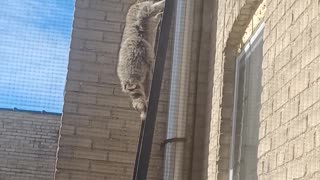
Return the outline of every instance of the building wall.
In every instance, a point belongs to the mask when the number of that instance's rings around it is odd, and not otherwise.
[[[55,180],[102,180],[109,179],[126,180],[132,177],[140,126],[139,114],[131,107],[130,99],[121,91],[116,72],[117,58],[121,40],[121,36],[124,26],[126,12],[134,0],[113,0],[109,1],[97,0],[77,0],[74,19],[70,54],[61,129]],[[169,49],[163,80],[152,152],[148,175],[148,179],[162,179],[164,150],[161,146],[166,137],[167,119],[170,80],[171,54]],[[186,156],[185,171],[190,173],[190,152]],[[188,117],[193,118],[193,102],[190,101]],[[192,144],[192,134],[188,134],[186,148]],[[187,126],[188,132],[192,132],[192,120]],[[190,93],[196,93],[191,88]]]
[[[228,175],[230,152],[230,148],[232,125],[231,119],[233,107],[233,92],[234,84],[235,62],[239,47],[243,43],[242,39],[253,15],[261,1],[259,0],[217,0],[217,19],[215,37],[215,43],[212,49],[215,49],[214,59],[214,63],[212,67],[210,65],[209,76],[209,87],[212,87],[209,93],[212,95],[211,101],[209,101],[207,107],[212,107],[207,110],[208,117],[210,120],[210,128],[208,154],[208,166],[207,179],[217,179],[221,180],[228,179]]]
[[[203,0],[201,7],[198,11],[201,16],[197,19],[195,25],[199,27],[200,35],[199,40],[194,43],[199,43],[199,49],[197,54],[198,64],[198,72],[196,92],[196,109],[195,107],[196,117],[194,123],[193,161],[192,162],[192,180],[198,180],[207,179],[208,163],[208,152],[210,124],[210,117],[207,112],[212,109],[210,105],[211,99],[207,97],[211,97],[212,83],[210,83],[213,77],[213,72],[214,56],[215,48],[211,48],[215,45],[215,33],[216,29],[215,26],[217,19],[217,10],[216,1],[208,0]],[[199,2],[198,0],[195,1]]]
[[[61,115],[53,115],[36,113],[26,112],[18,112],[14,111],[0,110],[0,180],[52,180],[53,178],[56,155],[58,140],[58,133]]]
[[[129,98],[121,92],[120,83],[116,75],[117,54],[120,44],[122,31],[124,27],[125,15],[130,4],[134,2],[133,0],[114,0],[110,1],[92,0],[77,0],[74,19],[65,96],[65,101],[62,120],[61,135],[59,142],[59,148],[57,164],[56,180],[73,180],[90,179],[98,180],[106,178],[124,180],[132,177],[140,126],[140,121],[139,114],[131,108],[131,104]],[[163,149],[160,148],[160,143],[165,139],[166,115],[167,91],[164,90],[161,96],[161,101],[159,107],[157,129],[155,136],[149,175],[150,179],[160,179],[162,171],[162,165]],[[168,88],[168,75],[164,79],[164,89]]]
[[[319,174],[314,174],[320,172],[320,159],[319,152],[320,128],[319,123],[320,113],[320,83],[319,79],[320,51],[320,13],[318,0],[307,0],[309,1],[295,0],[288,1],[282,0],[269,0],[267,3],[267,10],[265,20],[264,47],[263,78],[262,107],[260,117],[261,124],[260,131],[260,142],[258,154],[259,161],[258,166],[258,172],[260,179],[320,179]]]

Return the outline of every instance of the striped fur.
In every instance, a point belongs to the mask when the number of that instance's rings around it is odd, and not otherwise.
[[[155,59],[154,48],[156,33],[156,28],[159,23],[160,19],[159,13],[163,12],[164,6],[164,0],[155,3],[150,1],[133,4],[129,9],[127,14],[125,27],[119,52],[119,59],[117,69],[117,73],[120,80],[123,92],[129,95],[132,101],[133,108],[140,112],[141,119],[145,119],[147,109],[147,105],[151,75]]]

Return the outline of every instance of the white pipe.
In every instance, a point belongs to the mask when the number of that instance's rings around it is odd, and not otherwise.
[[[169,107],[167,129],[167,139],[178,138],[185,138],[187,119],[187,113],[189,92],[190,68],[191,55],[193,16],[194,0],[177,0],[177,5],[176,9],[174,38],[172,68]],[[183,176],[187,172],[183,172],[184,168],[184,158],[185,152],[184,147],[184,142],[173,142],[166,144],[165,160],[164,165],[164,180],[183,180]]]

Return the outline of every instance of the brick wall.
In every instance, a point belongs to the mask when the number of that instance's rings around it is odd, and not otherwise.
[[[26,112],[20,112],[0,110],[0,180],[52,180],[53,178],[56,155],[58,137],[58,133],[61,115],[53,115],[36,113]]]
[[[133,169],[140,126],[140,121],[139,114],[131,108],[130,100],[127,95],[121,92],[120,83],[117,77],[116,72],[117,56],[120,44],[127,9],[135,0],[77,0],[74,19],[70,54],[63,113],[57,165],[56,180],[103,180],[108,179],[126,180],[132,178]],[[170,61],[167,61],[165,71],[159,106],[154,142],[149,170],[148,179],[162,179],[163,157],[164,152],[160,145],[165,138],[166,128],[167,109],[170,72]]]
[[[215,37],[214,33],[216,29],[215,30],[216,15],[217,11],[216,6],[216,1],[208,0],[203,0],[203,2],[196,0],[202,6],[197,9],[195,13],[199,16],[195,21],[195,25],[199,32],[200,36],[198,40],[194,42],[194,44],[199,43],[199,50],[195,52],[196,56],[196,59],[198,59],[197,79],[196,88],[196,105],[195,112],[194,131],[193,153],[192,170],[192,180],[198,180],[207,179],[208,161],[209,128],[210,120],[206,112],[212,108],[207,104],[210,104],[210,95],[212,87],[209,86],[213,73],[208,70],[213,66],[214,62],[213,58],[215,50],[211,47],[215,44]]]
[[[264,36],[264,49],[262,107],[260,117],[261,122],[260,133],[260,142],[258,154],[259,161],[258,166],[258,172],[260,179],[320,179],[319,174],[314,174],[320,172],[319,140],[320,128],[319,123],[320,113],[320,82],[319,80],[320,50],[319,46],[320,42],[320,13],[318,0],[310,0],[306,1],[298,0],[287,1],[283,0],[267,0],[266,24]]]
[[[207,110],[207,115],[210,120],[210,128],[208,154],[208,171],[207,173],[208,179],[217,179],[221,180],[228,179],[228,173],[230,153],[230,148],[232,124],[231,117],[232,116],[233,102],[234,75],[235,71],[235,61],[237,53],[248,25],[261,0],[217,0],[217,16],[216,31],[214,35],[216,38],[212,49],[215,49],[214,60],[213,66],[209,66],[209,78],[212,77],[209,83],[209,88],[211,87],[209,94],[212,98],[208,103],[207,107],[212,107]]]

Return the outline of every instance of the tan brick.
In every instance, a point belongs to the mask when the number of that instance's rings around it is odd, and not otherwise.
[[[271,138],[265,138],[261,140],[258,148],[258,157],[260,157],[267,152],[271,150]]]
[[[105,176],[90,175],[82,174],[72,174],[70,180],[105,180]]]
[[[274,103],[271,98],[270,100],[266,101],[262,106],[260,113],[260,121],[264,120],[265,119],[271,115],[273,110],[273,103]]]
[[[277,155],[275,151],[271,151],[273,152],[268,153],[269,168],[270,171],[272,171],[276,169],[277,167],[277,163],[276,158],[277,158],[276,154]]]
[[[82,93],[77,93],[71,92],[73,93],[69,92],[71,93],[66,93],[65,96],[65,101],[68,102],[75,103],[92,104],[96,104],[97,102],[97,100],[96,96],[92,95],[90,95]]]
[[[105,18],[109,21],[120,22],[125,22],[125,14],[123,13],[117,13],[107,12],[107,18]]]
[[[299,94],[308,87],[309,83],[309,72],[307,71],[302,71],[292,80],[290,88],[290,98],[292,98]]]
[[[292,161],[294,158],[294,145],[292,142],[291,144],[287,144],[285,147],[285,154],[284,159],[285,157],[285,163]]]
[[[87,23],[87,27],[88,29],[97,30],[105,31],[116,32],[120,32],[121,28],[120,30],[121,25],[120,23],[112,22],[101,21],[95,20],[88,20]]]
[[[80,39],[95,40],[102,41],[103,39],[103,32],[99,31],[90,30],[82,29],[74,29],[72,35],[72,36]]]
[[[135,111],[131,109],[123,109],[117,108],[119,109],[113,109],[112,112],[112,118],[115,119],[121,119],[126,121],[131,122],[135,124],[136,124],[138,120],[139,121],[140,117],[139,119],[139,114]],[[160,118],[162,119],[161,116]],[[167,118],[166,116],[165,118]]]
[[[292,25],[290,31],[291,29],[290,33],[291,35],[291,39],[294,40],[296,39],[300,32],[300,21],[297,21]]]
[[[264,75],[262,77],[262,86],[263,86],[271,80],[271,79],[274,75],[273,71],[273,67],[270,67],[266,68],[263,72]]]
[[[110,109],[102,107],[90,105],[80,104],[78,108],[78,113],[82,115],[96,116],[99,117],[109,117],[111,116]]]
[[[305,166],[304,162],[297,162],[299,163],[295,163],[295,165],[289,167],[288,170],[288,177],[286,178],[291,179],[297,179],[303,177],[306,173],[306,164]]]
[[[105,73],[114,73],[115,75],[116,65],[114,64],[110,64],[94,63],[83,63],[83,70],[87,72]]]
[[[94,82],[98,82],[98,74],[89,73],[83,72],[69,71],[67,77],[68,79],[73,80],[83,81]]]
[[[296,159],[300,157],[304,154],[305,149],[304,144],[304,138],[302,137],[300,138],[299,138],[295,140],[292,142],[291,143],[293,144],[294,148],[294,158]]]
[[[282,115],[282,120],[281,118],[282,123],[286,123],[298,115],[299,111],[299,98],[294,98],[294,99],[289,101],[284,108]]]
[[[272,149],[278,148],[280,146],[284,144],[287,140],[287,126],[285,125],[283,126],[282,126],[278,129],[271,134],[273,134],[272,141]]]
[[[61,134],[64,135],[73,135],[75,132],[75,126],[68,125],[64,125],[62,129],[61,127]]]
[[[318,129],[317,128],[315,135],[315,146],[318,147],[320,146],[320,130]]]
[[[96,9],[105,11],[110,12],[121,12],[123,5],[122,3],[119,3],[119,0],[104,1],[102,0],[91,0],[90,3],[90,7]]]
[[[118,51],[119,47],[119,45],[114,43],[99,42],[95,41],[86,41],[85,46],[84,46],[87,50],[96,52],[105,53],[114,53]]]
[[[117,42],[117,43],[121,41],[121,37],[122,37],[121,33],[115,32],[104,32],[103,36],[103,40],[107,42]]]
[[[89,6],[89,4],[90,0],[77,0],[76,3],[76,7],[79,8],[88,8]]]
[[[272,180],[282,180],[287,179],[287,169],[286,168],[282,168],[278,170],[277,171],[274,175],[273,174]]]
[[[308,153],[314,149],[315,145],[315,131],[311,131],[309,132],[305,135],[305,137],[304,148],[306,153]]]
[[[312,158],[308,158],[308,160],[306,164],[307,166],[307,170],[308,174],[314,174],[314,173],[319,171],[319,165],[320,163],[319,154],[317,153],[314,154],[313,153],[311,157],[314,157]]]
[[[93,148],[96,149],[110,150],[117,151],[124,151],[126,150],[127,142],[123,141],[116,140],[110,139],[94,139],[92,145]]]
[[[72,114],[67,113],[63,114],[63,117],[67,120],[63,121],[63,125],[64,124],[75,126],[89,126],[90,123],[89,118],[88,116],[84,116]]]
[[[265,157],[260,157],[258,162],[257,165],[257,174],[259,175],[264,173],[264,168],[266,165],[266,161],[267,161]]]
[[[118,162],[123,163],[134,164],[135,159],[135,155],[136,153],[125,152],[113,151],[111,152],[109,152],[108,160],[112,162]]]
[[[74,158],[84,159],[93,160],[106,161],[108,158],[108,152],[106,151],[101,150],[97,150],[93,149],[94,150],[82,149],[75,149],[74,151],[73,149],[74,156],[73,154]]]
[[[97,60],[99,63],[108,64],[116,64],[117,62],[117,54],[115,53],[106,53],[102,54],[98,54],[97,59]]]
[[[115,77],[114,74],[106,73],[100,73],[99,78],[99,82],[101,83],[105,83],[112,84],[114,85],[119,84],[119,80],[118,77]]]
[[[92,140],[87,138],[82,137],[80,138],[81,137],[71,136],[64,136],[65,137],[61,138],[60,143],[59,145],[62,146],[69,146],[82,147],[91,148],[92,144]]]
[[[318,12],[316,12],[318,7],[316,6],[311,6],[312,10],[313,11],[309,11],[310,17],[312,36],[312,38],[314,38],[320,34],[320,30],[319,28],[320,26],[318,22],[319,22],[319,17]]]
[[[69,63],[70,67],[68,67],[69,70],[74,71],[81,71],[82,67],[82,63],[78,61],[70,61]]]
[[[318,101],[320,98],[320,92],[319,94],[320,87],[318,81],[317,83],[310,87],[301,94],[300,99],[300,105],[299,107],[301,112],[305,111],[308,108]]]
[[[114,87],[107,84],[94,83],[86,82],[78,82],[80,85],[81,92],[93,94],[100,95],[113,95]]]
[[[69,173],[57,171],[55,175],[55,178],[58,179],[70,180],[71,175]]]
[[[110,137],[114,140],[118,140],[122,139],[120,140],[131,141],[137,141],[138,139],[139,130],[138,129],[136,130],[111,130],[110,135]],[[154,141],[154,143],[162,143],[160,142]],[[137,135],[135,136],[132,135]]]
[[[97,161],[92,161],[90,171],[93,172],[109,173],[114,174],[121,174],[125,172],[125,165],[122,165],[118,163],[105,162]]]
[[[319,72],[320,66],[320,56],[314,63],[309,66],[311,66],[310,75],[310,84],[311,84],[319,80],[320,76],[320,70]]]
[[[88,26],[88,21],[86,19],[78,18],[75,17],[73,23],[73,27],[76,28],[87,28]]]
[[[283,146],[278,149],[277,150],[277,166],[280,166],[284,164],[285,162],[285,160],[286,148]]]
[[[280,74],[279,74],[273,78],[271,79],[270,84],[270,95],[274,95],[279,92],[281,88],[283,88],[284,83],[285,85],[284,81],[284,77],[285,71],[281,71]]]
[[[267,84],[262,88],[261,97],[261,104],[264,104],[270,97],[270,90],[271,84]]]
[[[71,42],[71,46],[70,44],[71,49],[78,50],[83,50],[85,46],[85,40],[81,40],[81,39],[74,38]]]
[[[266,127],[267,121],[264,121],[260,123],[259,134],[259,139],[261,139],[265,137],[266,133]]]
[[[71,103],[66,102],[65,104],[64,102],[63,111],[66,113],[76,113],[78,109],[78,105],[77,104]]]
[[[133,106],[131,106],[131,102],[126,96],[125,98],[123,97],[106,96],[103,96],[105,97],[100,96],[102,97],[98,97],[97,101],[97,105],[107,106],[118,107],[129,108]]]
[[[308,127],[311,128],[318,126],[320,123],[319,118],[320,120],[320,114],[319,107],[316,107],[312,109],[308,116]]]
[[[79,127],[76,130],[76,135],[83,136],[89,138],[109,138],[110,136],[110,131],[106,129],[91,128]]]
[[[287,103],[289,95],[289,86],[287,85],[282,88],[281,89],[278,93],[276,93],[274,97],[273,110],[277,110],[281,107],[286,103]]]
[[[319,47],[318,49],[316,45],[317,44],[319,44],[320,42],[320,37],[319,35],[317,36],[313,39],[312,40],[311,45],[310,43],[311,49],[311,58],[312,60],[316,58],[317,57],[319,57],[320,53]]]
[[[136,121],[127,122],[129,121],[122,119],[112,118],[108,120],[108,128],[113,129],[122,129],[127,128],[134,129],[138,129],[140,128],[140,124],[135,122]]]
[[[290,57],[291,47],[289,47],[284,50],[282,52],[279,56],[277,56],[274,62],[275,62],[275,72],[277,72],[281,69],[290,61]],[[282,43],[277,43],[280,44]]]
[[[302,117],[304,118],[297,118],[291,121],[288,127],[288,136],[289,140],[290,140],[300,135],[306,131],[307,127],[307,121],[306,117]]]
[[[85,51],[81,51],[73,50],[70,53],[69,57],[71,60],[86,61],[91,62],[95,62],[96,60],[96,54],[92,52]]]
[[[82,9],[78,8],[77,10],[76,8],[75,14],[74,16],[79,18],[92,19],[100,20],[104,20],[106,16],[106,13],[102,11],[100,11],[89,9]]]
[[[286,83],[293,79],[300,71],[301,69],[301,56],[298,56],[290,62],[288,64],[285,68],[283,72],[282,73],[284,81],[284,83]],[[290,54],[285,54],[285,56],[290,56]]]
[[[57,168],[60,168],[72,170],[88,170],[89,168],[89,160],[77,159],[62,158],[61,157],[57,163]]]

